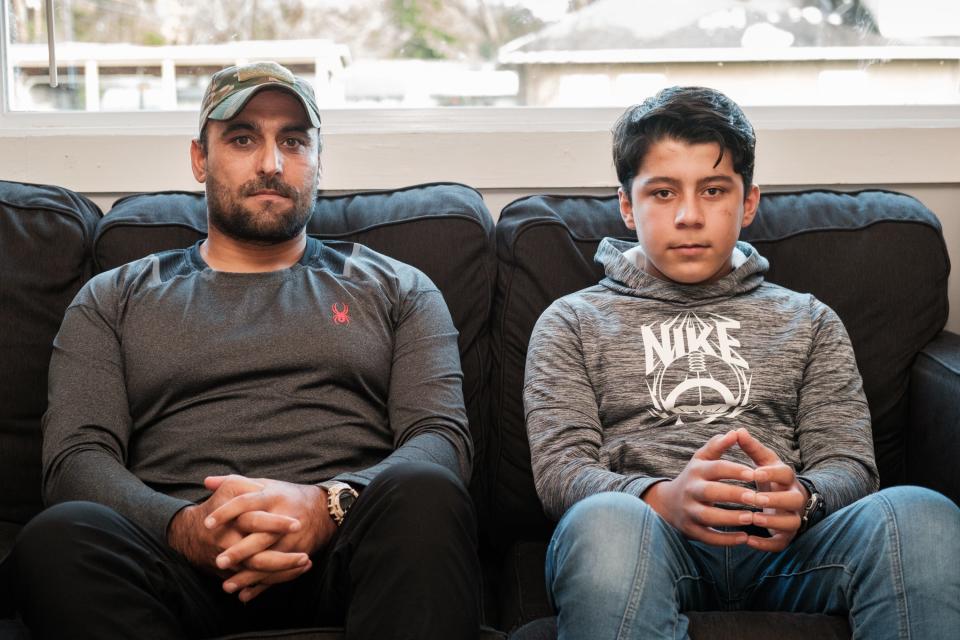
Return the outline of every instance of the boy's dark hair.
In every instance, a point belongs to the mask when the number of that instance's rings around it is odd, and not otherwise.
[[[742,176],[745,196],[752,184],[755,160],[755,134],[752,126],[739,106],[727,96],[713,89],[701,87],[671,87],[662,90],[654,96],[628,109],[618,120],[613,129],[613,158],[619,182],[629,199],[631,185],[650,146],[666,137],[689,143],[717,143],[721,149],[716,165],[722,161],[724,153],[730,152],[734,170]]]

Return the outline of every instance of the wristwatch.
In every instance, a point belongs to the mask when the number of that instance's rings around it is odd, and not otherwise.
[[[330,480],[318,484],[327,492],[327,505],[329,513],[334,522],[338,527],[341,526],[347,513],[356,501],[359,494],[353,487],[346,483],[335,480]]]
[[[808,491],[809,497],[801,514],[801,523],[797,535],[801,534],[821,520],[825,512],[825,505],[823,497],[816,489],[812,482],[803,478],[798,478],[798,480]]]

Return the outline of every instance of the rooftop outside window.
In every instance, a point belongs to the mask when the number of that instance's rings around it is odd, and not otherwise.
[[[960,4],[952,0],[492,0],[166,0],[57,0],[55,17],[59,86],[50,87],[44,9],[42,0],[3,0],[5,19],[3,72],[7,109],[12,112],[157,111],[196,110],[210,72],[241,60],[274,59],[313,80],[324,109],[472,107],[612,107],[634,103],[665,86],[694,83],[716,87],[746,106],[787,105],[960,105]]]

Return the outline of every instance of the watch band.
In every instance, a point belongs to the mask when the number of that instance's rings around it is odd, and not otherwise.
[[[358,492],[350,485],[341,481],[334,480],[330,480],[318,484],[327,492],[327,508],[332,519],[338,527],[342,525],[347,513],[358,497]]]
[[[823,497],[816,489],[812,482],[804,478],[798,478],[798,480],[808,491],[809,497],[801,514],[801,523],[796,535],[803,533],[822,519],[825,511],[825,505]]]

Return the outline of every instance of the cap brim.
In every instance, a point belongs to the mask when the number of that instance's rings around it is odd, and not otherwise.
[[[319,117],[303,97],[288,85],[281,83],[264,83],[240,90],[228,96],[209,112],[201,126],[205,125],[206,121],[211,119],[221,121],[230,120],[240,113],[250,99],[258,92],[267,89],[282,90],[297,98],[314,127],[321,127]]]

